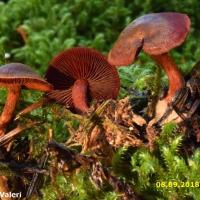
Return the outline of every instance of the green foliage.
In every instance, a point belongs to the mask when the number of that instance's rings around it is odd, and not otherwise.
[[[129,9],[125,8],[123,1],[116,0],[113,2],[100,1],[100,0],[86,2],[81,0],[61,1],[58,3],[54,0],[47,1],[35,0],[28,1],[24,0],[11,0],[6,5],[1,5],[0,14],[2,17],[0,21],[0,30],[3,35],[1,39],[0,44],[6,45],[6,51],[9,51],[15,59],[26,63],[38,68],[43,72],[52,57],[61,50],[74,46],[91,46],[104,51],[108,50],[111,44],[110,41],[117,37],[117,32],[119,32],[123,25],[126,24],[127,18],[130,12]],[[27,40],[24,45],[22,41],[19,40],[19,36],[15,30],[20,26],[27,35]],[[10,43],[13,39],[14,43]]]
[[[5,51],[11,54],[11,61],[20,61],[38,69],[43,74],[50,60],[55,54],[67,48],[74,46],[87,46],[96,48],[106,53],[109,50],[123,28],[134,19],[139,16],[151,12],[172,11],[185,12],[191,17],[192,23],[192,30],[187,42],[174,53],[177,62],[185,72],[188,72],[195,60],[199,59],[199,50],[197,46],[199,39],[199,21],[200,17],[197,11],[199,7],[198,1],[183,0],[181,4],[177,1],[169,0],[166,4],[163,1],[153,0],[141,2],[137,0],[133,1],[125,0],[103,1],[101,0],[87,1],[79,0],[61,1],[51,0],[47,1],[35,0],[25,1],[27,0],[11,0],[6,4],[0,3],[0,33],[1,31],[0,45],[5,46]],[[150,61],[145,54],[140,56],[140,62],[142,66],[147,66],[144,68],[150,68],[148,75],[152,74]],[[27,35],[27,41],[23,41],[16,29],[20,26]],[[147,72],[140,71],[141,77],[145,76]]]
[[[48,185],[42,189],[43,199],[48,200],[56,200],[59,198],[58,197],[67,199],[72,200],[88,200],[92,199],[97,200],[117,200],[117,196],[115,193],[111,192],[104,192],[96,189],[88,177],[87,171],[86,173],[81,172],[68,177],[61,174],[57,175],[56,178],[56,182],[50,185]]]
[[[196,169],[200,167],[199,158],[200,160],[200,150],[199,148],[195,150],[193,156],[189,157],[183,154],[182,145],[183,135],[176,132],[176,124],[166,124],[163,128],[161,135],[158,139],[156,144],[156,149],[152,153],[147,149],[140,149],[135,152],[132,157],[131,161],[132,167],[132,171],[136,177],[133,181],[138,190],[143,194],[146,193],[146,199],[189,199],[199,199],[200,195],[198,186],[200,177]],[[195,182],[197,182],[195,187]]]

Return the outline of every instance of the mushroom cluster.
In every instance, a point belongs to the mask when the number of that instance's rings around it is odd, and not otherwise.
[[[75,47],[62,52],[53,58],[46,73],[47,82],[43,79],[29,67],[20,63],[11,63],[0,67],[0,87],[6,87],[8,90],[8,96],[2,113],[0,119],[0,134],[4,136],[6,127],[12,118],[18,100],[20,95],[21,87],[24,87],[28,89],[33,89],[46,92],[46,95],[38,102],[34,103],[18,113],[15,120],[34,109],[38,108],[47,102],[53,100],[57,103],[64,105],[72,111],[80,114],[88,112],[89,108],[89,102],[92,100],[100,100],[113,99],[117,98],[119,92],[120,84],[118,73],[115,67],[114,67],[108,63],[106,57],[99,52],[91,48]]]
[[[178,91],[186,85],[183,77],[177,66],[169,54],[170,50],[182,44],[186,38],[190,28],[190,20],[188,16],[181,13],[165,12],[149,14],[138,18],[128,25],[122,32],[109,53],[108,59],[95,49],[82,47],[75,47],[64,51],[55,56],[50,63],[45,76],[46,80],[43,79],[28,66],[20,63],[11,63],[0,67],[0,87],[8,88],[8,93],[6,102],[0,117],[0,138],[5,135],[7,126],[12,119],[20,94],[22,88],[30,89],[45,92],[45,96],[42,100],[31,106],[31,110],[47,101],[52,100],[59,104],[63,105],[70,110],[80,114],[88,113],[91,100],[99,100],[116,99],[119,93],[120,85],[120,81],[116,66],[125,66],[130,64],[135,61],[141,50],[148,54],[165,72],[169,80],[169,88],[166,96],[157,103],[156,112],[156,118],[161,118],[177,91]],[[0,191],[5,192],[7,185],[7,180],[4,176],[0,176]],[[133,112],[130,120],[130,114],[124,116],[124,120],[131,124],[133,123]],[[125,106],[120,106],[118,114],[121,119]],[[118,137],[111,133],[110,136],[117,138],[115,144],[117,144]],[[128,113],[132,107],[125,108]],[[26,109],[24,113],[30,111],[30,108]],[[142,118],[142,125],[146,123]],[[133,145],[134,140],[130,136]],[[140,141],[137,140],[138,146]],[[5,184],[6,188],[3,187]]]
[[[132,22],[123,30],[112,48],[109,53],[108,58],[109,63],[116,66],[125,66],[130,64],[135,61],[137,57],[141,50],[150,55],[153,60],[164,70],[168,78],[169,82],[169,87],[168,92],[165,98],[158,103],[156,110],[156,115],[158,118],[161,117],[177,91],[185,86],[184,79],[179,70],[177,66],[169,54],[170,50],[182,44],[186,38],[190,28],[190,19],[186,14],[170,12],[164,12],[162,13],[158,13],[148,14],[143,16],[136,19]]]
[[[47,82],[43,79],[30,68],[24,64],[16,63],[11,63],[0,67],[0,87],[6,87],[8,90],[7,100],[0,118],[0,135],[4,135],[7,125],[12,118],[20,93],[22,87],[46,92],[45,100],[53,100],[58,103],[64,105],[71,110],[77,113],[87,113],[89,109],[89,103],[93,100],[99,100],[114,99],[118,96],[120,85],[119,77],[115,66],[121,66],[128,65],[135,61],[141,50],[148,54],[165,72],[169,80],[169,88],[166,96],[157,103],[156,112],[156,117],[159,119],[163,114],[176,93],[179,90],[185,86],[185,82],[183,77],[177,66],[169,54],[170,50],[182,44],[186,38],[190,27],[190,19],[186,14],[170,12],[165,12],[161,13],[156,13],[148,14],[138,18],[128,25],[122,32],[108,55],[108,59],[99,52],[91,48],[77,47],[65,50],[53,58],[46,73]],[[37,103],[30,108],[26,109],[24,113],[39,106],[46,101],[42,100],[41,102]]]

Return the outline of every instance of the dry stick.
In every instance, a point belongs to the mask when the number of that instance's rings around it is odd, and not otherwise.
[[[9,142],[21,132],[32,127],[37,124],[42,123],[40,122],[36,121],[38,122],[30,122],[25,125],[21,126],[23,125],[18,125],[16,128],[9,132],[7,134],[0,138],[0,146],[3,146]]]
[[[29,199],[36,190],[37,188],[37,183],[41,180],[39,180],[41,173],[35,172],[33,175],[32,179],[27,191],[26,195],[26,199]],[[44,168],[48,160],[49,156],[48,150],[47,152],[45,149],[45,153],[39,161],[39,168]],[[49,129],[48,136],[48,142],[52,139],[52,135],[53,135],[52,129]]]
[[[14,120],[16,121],[17,120],[26,114],[38,108],[39,108],[48,102],[49,101],[45,98],[43,98],[37,102],[35,102],[19,112],[16,116]]]
[[[37,188],[37,184],[39,179],[39,175],[42,173],[35,172],[32,179],[26,194],[26,199],[29,199],[33,193],[34,193]],[[39,162],[39,168],[44,168],[47,162],[49,155],[47,151],[45,155],[43,155],[43,156]]]
[[[7,177],[11,177],[15,176],[19,177],[24,175],[25,174],[31,174],[36,173],[48,175],[49,174],[47,170],[38,166],[33,166],[28,164],[24,164],[18,163],[14,161],[7,162],[5,161],[0,161],[0,175],[6,175]]]

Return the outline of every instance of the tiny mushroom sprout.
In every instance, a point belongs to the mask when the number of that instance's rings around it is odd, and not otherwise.
[[[112,65],[119,66],[123,66],[131,64],[136,59],[138,54],[142,50],[150,56],[165,72],[168,78],[169,82],[169,87],[168,92],[165,98],[163,99],[166,103],[166,104],[170,103],[172,99],[177,91],[185,86],[185,81],[173,59],[170,56],[168,52],[172,49],[182,44],[186,38],[190,28],[190,21],[189,17],[185,14],[172,12],[165,12],[161,13],[154,13],[145,15],[138,18],[132,22],[123,30],[109,53],[108,58],[108,62]]]
[[[11,120],[17,103],[20,95],[21,88],[24,87],[28,89],[31,89],[45,92],[49,91],[53,89],[53,86],[47,82],[29,67],[23,64],[19,63],[9,63],[11,64],[7,64],[0,67],[0,87],[3,87],[8,89],[7,99],[2,113],[0,117],[0,134],[1,136],[5,134],[5,130],[7,125],[10,121]]]
[[[88,112],[89,107],[88,103],[92,100],[100,100],[115,99],[118,95],[120,86],[120,82],[118,74],[116,68],[109,64],[106,58],[102,54],[95,50],[90,48],[79,47],[75,47],[64,51],[57,55],[51,62],[46,74],[47,81],[54,86],[54,90],[47,93],[47,97],[54,100],[58,103],[64,105],[72,110],[74,110],[78,113],[84,113]]]

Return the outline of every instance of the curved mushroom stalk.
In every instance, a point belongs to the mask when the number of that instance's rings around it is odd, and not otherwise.
[[[151,55],[151,56],[156,62],[156,63],[160,65],[161,67],[165,72],[168,78],[169,82],[169,89],[166,97],[165,98],[166,101],[169,102],[171,101],[175,94],[178,90],[184,87],[185,83],[184,79],[182,75],[177,66],[173,60],[169,55],[168,53],[163,53],[165,54],[157,55]]]
[[[86,113],[88,110],[89,109],[88,105],[87,101],[88,103],[87,96],[88,86],[88,82],[86,80],[82,80],[78,79],[80,80],[76,80],[73,86],[72,91],[72,98],[74,106],[77,112],[82,113]]]
[[[20,95],[21,87],[20,85],[17,85],[13,86],[8,89],[8,93],[7,98],[5,105],[3,109],[3,111],[0,117],[0,136],[3,136],[5,133],[6,127],[7,125],[10,121],[11,120],[16,106]]]

